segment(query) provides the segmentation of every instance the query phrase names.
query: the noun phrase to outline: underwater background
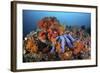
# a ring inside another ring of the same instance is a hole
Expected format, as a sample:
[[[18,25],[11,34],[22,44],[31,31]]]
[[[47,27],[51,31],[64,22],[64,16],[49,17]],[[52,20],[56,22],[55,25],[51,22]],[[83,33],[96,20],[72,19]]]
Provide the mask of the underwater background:
[[[23,38],[32,31],[34,30],[35,32],[37,28],[37,25],[38,21],[45,17],[56,17],[59,21],[60,23],[66,27],[67,26],[78,26],[76,27],[85,26],[86,28],[90,28],[91,24],[91,13],[87,13],[77,12],[63,12],[49,11],[43,11],[29,10],[23,10]]]

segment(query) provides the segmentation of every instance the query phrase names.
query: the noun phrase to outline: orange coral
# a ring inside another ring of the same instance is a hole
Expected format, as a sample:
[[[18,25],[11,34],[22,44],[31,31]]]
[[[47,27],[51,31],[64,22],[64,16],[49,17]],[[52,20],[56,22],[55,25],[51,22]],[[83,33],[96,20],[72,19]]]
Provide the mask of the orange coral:
[[[31,38],[30,37],[27,41],[26,48],[27,51],[31,53],[35,53],[39,50],[38,49],[35,42],[32,41],[35,41]]]
[[[84,45],[83,42],[79,41],[77,42],[75,42],[74,45],[74,52],[72,53],[77,54],[84,49]]]

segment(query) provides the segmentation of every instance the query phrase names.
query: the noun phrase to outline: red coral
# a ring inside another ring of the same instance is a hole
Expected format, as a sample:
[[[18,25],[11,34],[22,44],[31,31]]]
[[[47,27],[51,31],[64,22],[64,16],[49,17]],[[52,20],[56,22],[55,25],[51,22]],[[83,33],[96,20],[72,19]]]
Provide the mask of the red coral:
[[[59,25],[59,21],[54,17],[47,17],[43,18],[43,19],[39,21],[38,25],[39,29],[41,29],[46,31],[50,28],[55,28],[56,25]]]

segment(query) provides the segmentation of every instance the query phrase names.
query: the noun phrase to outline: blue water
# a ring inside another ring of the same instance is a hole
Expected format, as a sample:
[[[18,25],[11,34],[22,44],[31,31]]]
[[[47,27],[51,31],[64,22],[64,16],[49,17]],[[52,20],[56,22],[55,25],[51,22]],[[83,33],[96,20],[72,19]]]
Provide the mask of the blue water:
[[[23,37],[24,37],[30,32],[34,30],[36,30],[37,26],[37,22],[43,18],[46,17],[56,17],[60,22],[62,24],[65,26],[68,25],[73,26],[74,25],[78,26],[85,25],[86,27],[90,27],[91,23],[91,13],[87,13],[77,12],[57,12],[51,11],[53,12],[49,11],[41,11],[27,10],[23,10]]]

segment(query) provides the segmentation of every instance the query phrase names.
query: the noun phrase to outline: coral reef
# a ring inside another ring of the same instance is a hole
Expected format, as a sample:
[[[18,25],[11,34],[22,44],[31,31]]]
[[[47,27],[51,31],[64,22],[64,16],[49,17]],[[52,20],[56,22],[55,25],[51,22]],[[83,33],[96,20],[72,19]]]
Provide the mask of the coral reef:
[[[33,31],[31,32],[24,38],[23,43],[23,51],[24,49],[23,56],[23,62],[32,62],[49,61],[60,61],[64,60],[85,59],[90,59],[91,57],[90,53],[91,49],[90,50],[91,46],[91,37],[90,32],[89,34],[87,30],[83,25],[82,27],[66,26],[66,27],[61,24],[59,20],[55,17],[45,17],[39,21],[37,25],[38,27],[38,31]]]

